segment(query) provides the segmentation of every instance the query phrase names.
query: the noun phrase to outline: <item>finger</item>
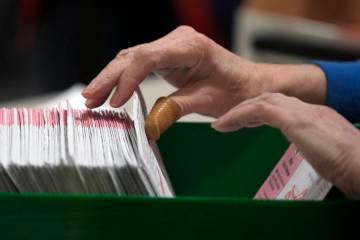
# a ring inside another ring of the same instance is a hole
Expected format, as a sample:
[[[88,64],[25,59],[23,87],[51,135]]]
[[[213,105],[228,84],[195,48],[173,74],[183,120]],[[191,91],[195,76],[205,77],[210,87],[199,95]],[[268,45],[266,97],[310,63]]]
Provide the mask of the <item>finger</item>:
[[[260,125],[265,123],[264,122],[260,113],[255,111],[255,109],[254,105],[246,105],[244,106],[235,108],[231,110],[224,115],[217,119],[216,121],[212,123],[212,127],[218,131],[223,132],[229,132],[238,130],[244,127],[249,123],[256,123],[256,125]]]
[[[118,55],[90,84],[83,92],[83,97],[90,99],[102,99],[109,94],[116,84],[118,89],[111,102],[114,106],[118,106],[124,103],[131,95],[133,91],[142,80],[151,72],[157,69],[161,69],[183,67],[192,67],[197,65],[201,60],[199,56],[205,55],[189,41],[188,37],[184,38],[184,35],[193,35],[198,36],[193,29],[186,27],[180,27],[165,36],[153,42],[136,46],[122,51]]]
[[[152,43],[141,45],[135,48],[131,52],[127,52],[124,60],[117,64],[112,64],[103,71],[99,75],[89,86],[83,93],[84,97],[100,99],[104,97],[105,95],[108,96],[114,86],[117,85],[117,89],[110,102],[113,107],[118,107],[125,103],[130,97],[137,86],[153,71],[157,69],[161,69],[171,67],[184,67],[189,68],[197,64],[196,56],[191,51],[188,46],[179,46],[175,40],[175,42],[167,43],[162,40],[159,40]],[[184,83],[174,83],[174,85],[179,86]]]
[[[182,113],[179,105],[168,97],[160,97],[156,102],[154,106],[150,112],[145,122],[145,130],[147,137],[151,140],[155,140],[159,139],[160,135],[166,130],[182,116]]]
[[[170,95],[171,96],[159,98],[150,112],[148,116],[146,121],[145,128],[148,138],[153,140],[157,140],[163,132],[167,129],[173,124],[180,118],[185,115],[195,112],[200,113],[204,113],[208,114],[210,112],[206,109],[213,109],[212,93],[205,91],[201,93],[200,89],[203,90],[207,87],[201,87],[201,84],[196,83],[194,84],[189,84]]]
[[[276,93],[264,93],[260,95],[252,98],[247,99],[243,101],[239,104],[238,103],[237,107],[241,107],[246,105],[250,105],[255,103],[264,102],[271,102],[273,103],[281,98],[286,98],[286,96],[282,94]]]
[[[140,83],[150,74],[153,69],[155,69],[156,64],[153,57],[153,52],[148,50],[146,46],[144,46],[128,54],[129,61],[126,68],[122,74],[119,78],[117,84],[117,88],[110,101],[110,105],[113,107],[118,107],[124,104],[131,96]]]
[[[84,90],[82,93],[83,96],[88,99],[93,99],[91,102],[101,103],[106,100],[112,89],[115,86],[127,63],[127,59],[124,57],[120,58],[117,58],[111,61],[94,79]]]
[[[148,44],[147,49],[155,53],[154,57],[157,64],[157,69],[175,68],[177,67],[190,68],[198,64],[201,57],[205,55],[204,48],[208,42],[206,38],[200,34],[190,27],[180,26],[165,36],[159,39]]]
[[[264,100],[264,97],[258,97],[250,102],[252,103],[238,105],[222,116],[212,124],[212,127],[217,130],[223,132],[235,131],[241,128],[246,127],[252,127],[259,126],[265,124],[275,127],[280,128],[287,125],[291,119],[291,109],[288,109],[289,106],[284,104],[280,101],[274,101]]]
[[[103,98],[95,99],[87,99],[85,103],[86,107],[91,108],[95,108],[101,106],[106,100],[108,96],[106,94]]]
[[[175,65],[169,60],[177,59],[178,61],[187,63],[191,65],[193,63],[187,59],[178,59],[177,53],[170,53],[171,49],[176,49],[181,52],[179,44],[182,35],[178,35],[183,32],[185,28],[180,27],[175,30],[171,32],[163,37],[155,41],[145,44],[141,44],[136,46],[121,50],[118,54],[115,59],[111,61],[89,85],[83,92],[84,98],[101,98],[97,94],[102,95],[103,92],[109,93],[112,88],[116,84],[116,80],[118,80],[119,75],[122,71],[124,69],[120,67],[118,63],[128,59],[131,54],[139,51],[142,52],[144,51],[151,52],[155,55],[158,55],[157,59],[158,59],[159,68],[162,68],[162,65]],[[141,64],[138,68],[141,72]],[[144,53],[139,55],[145,55]]]
[[[211,115],[208,109],[213,107],[213,102],[214,96],[211,95],[211,93],[206,93],[205,85],[203,91],[200,91],[198,86],[194,85],[188,85],[171,94],[169,97],[178,104],[182,112],[183,116],[192,113],[197,113],[205,115]]]

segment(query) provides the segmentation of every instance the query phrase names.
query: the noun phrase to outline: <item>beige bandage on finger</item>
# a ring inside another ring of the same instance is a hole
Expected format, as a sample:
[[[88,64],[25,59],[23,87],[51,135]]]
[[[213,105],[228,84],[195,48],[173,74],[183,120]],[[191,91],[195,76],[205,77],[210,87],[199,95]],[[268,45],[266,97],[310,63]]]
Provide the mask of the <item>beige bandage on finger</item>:
[[[145,131],[147,136],[149,140],[155,140],[159,139],[161,134],[166,130],[182,116],[182,112],[181,109],[177,103],[168,97],[161,97],[156,101],[145,122]]]

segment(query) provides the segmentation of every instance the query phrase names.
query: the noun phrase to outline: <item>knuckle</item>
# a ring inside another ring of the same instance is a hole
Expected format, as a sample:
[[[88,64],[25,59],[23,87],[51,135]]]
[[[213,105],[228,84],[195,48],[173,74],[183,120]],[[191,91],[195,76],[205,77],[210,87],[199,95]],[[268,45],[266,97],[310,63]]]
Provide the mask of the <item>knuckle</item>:
[[[123,57],[125,55],[127,55],[125,54],[129,52],[129,48],[125,49],[121,49],[123,50],[119,51],[115,58],[118,58],[116,59]]]
[[[199,32],[198,32],[192,27],[186,25],[182,25],[177,28],[177,31],[179,31],[186,36],[187,39],[190,39],[195,43],[205,44],[209,42],[209,39],[203,34]]]
[[[280,128],[282,132],[286,135],[291,135],[291,134],[293,131],[295,129],[300,127],[300,129],[302,124],[299,120],[299,119],[293,116],[287,116],[286,121],[283,122]]]
[[[126,48],[121,50],[116,56],[116,59],[121,58],[132,52],[137,49],[138,46],[134,46],[132,47]]]
[[[139,61],[146,63],[154,64],[155,60],[154,61],[155,55],[156,55],[152,49],[152,48],[147,45],[142,45],[138,47],[137,47],[135,51],[133,51],[132,60]]]
[[[229,125],[235,127],[233,126],[238,126],[240,123],[241,122],[239,118],[237,117],[236,112],[231,112],[228,116],[228,120],[227,120]]]
[[[259,100],[264,102],[268,104],[273,104],[278,102],[281,97],[282,96],[280,96],[276,93],[262,93],[264,94],[260,95]]]
[[[287,96],[281,93],[275,92],[277,93],[272,93],[272,97],[275,98],[280,98],[278,99],[285,98],[289,98]]]
[[[186,25],[180,25],[182,26],[178,26],[176,30],[178,31],[185,32],[190,32],[188,33],[192,32],[195,33],[196,31],[193,27]]]
[[[134,57],[139,58],[146,57],[150,55],[150,53],[148,49],[149,48],[147,48],[143,46],[139,46],[134,52]]]
[[[280,103],[278,102],[292,101],[296,99],[295,97],[290,97],[285,95],[281,93],[274,93],[271,99],[269,99],[273,102]]]
[[[286,97],[286,96],[280,93],[271,93],[267,92],[269,93],[263,93],[260,97],[262,100],[270,102],[275,102],[280,100]]]
[[[204,34],[196,32],[195,33],[192,38],[193,41],[201,45],[201,46],[205,46],[210,45],[210,41],[208,37],[207,38]]]
[[[113,79],[113,75],[111,73],[107,72],[105,72],[102,77],[104,82],[109,82]]]
[[[261,113],[262,113],[266,112],[269,106],[269,104],[265,101],[261,101],[254,103],[254,107],[256,112]]]
[[[288,106],[292,106],[295,108],[293,109],[300,108],[309,108],[307,107],[311,105],[305,102],[304,102],[296,97],[292,96],[290,96],[282,95],[282,96],[278,98],[278,102],[283,102],[281,103],[288,105]]]
[[[261,94],[260,99],[264,100],[265,101],[270,100],[268,99],[272,98],[274,93],[267,93],[269,92]]]
[[[256,114],[251,118],[251,122],[254,123],[259,123],[263,121],[262,115],[261,117],[258,113],[254,113]]]
[[[304,102],[296,97],[292,96],[285,96],[285,94],[283,99],[285,99],[285,100],[293,103],[298,105],[301,104],[299,105],[304,104],[309,105],[309,104]]]
[[[326,114],[333,113],[336,111],[331,108],[326,106],[318,105],[316,107],[316,111],[321,114]]]

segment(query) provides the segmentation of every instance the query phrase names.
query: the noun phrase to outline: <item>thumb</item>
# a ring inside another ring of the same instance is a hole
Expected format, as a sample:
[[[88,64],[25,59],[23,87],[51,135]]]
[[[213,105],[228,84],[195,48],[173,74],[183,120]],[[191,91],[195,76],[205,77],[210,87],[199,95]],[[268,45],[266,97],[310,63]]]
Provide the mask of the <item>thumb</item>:
[[[155,140],[159,139],[160,135],[166,130],[182,116],[182,111],[179,105],[173,100],[169,97],[160,97],[155,103],[148,116],[145,122],[145,131],[147,136],[149,140]]]
[[[208,111],[205,110],[211,107],[210,101],[209,94],[201,94],[197,86],[193,86],[187,85],[167,97],[161,97],[156,101],[145,122],[145,129],[148,139],[155,140],[159,139],[160,135],[179,119],[183,116],[194,112],[202,114],[209,115]]]

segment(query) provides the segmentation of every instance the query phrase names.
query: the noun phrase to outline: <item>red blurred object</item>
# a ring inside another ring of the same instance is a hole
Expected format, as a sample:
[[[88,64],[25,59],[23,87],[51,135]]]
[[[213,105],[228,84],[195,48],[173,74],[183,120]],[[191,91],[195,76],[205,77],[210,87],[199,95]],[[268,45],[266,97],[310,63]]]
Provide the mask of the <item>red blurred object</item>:
[[[174,5],[176,13],[178,19],[181,24],[188,25],[194,28],[198,31],[202,33],[211,38],[223,46],[227,44],[223,37],[223,34],[220,28],[212,5],[209,0],[173,0]]]
[[[360,24],[344,24],[340,26],[343,31],[343,34],[348,38],[354,39],[355,40],[360,41]]]
[[[22,50],[29,50],[33,48],[35,43],[36,33],[36,26],[38,22],[38,18],[40,13],[41,4],[41,0],[18,0],[18,10],[17,23],[16,44],[17,49]]]

